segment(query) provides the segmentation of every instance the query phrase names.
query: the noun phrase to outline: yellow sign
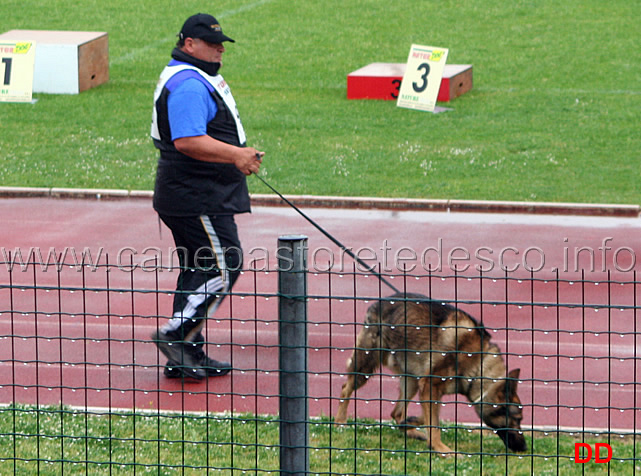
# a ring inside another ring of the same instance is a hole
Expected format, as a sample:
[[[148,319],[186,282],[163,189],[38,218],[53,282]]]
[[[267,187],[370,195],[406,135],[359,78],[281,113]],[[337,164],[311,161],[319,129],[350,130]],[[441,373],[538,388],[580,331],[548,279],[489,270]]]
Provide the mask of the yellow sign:
[[[397,106],[407,108],[429,111],[434,111],[444,69],[449,49],[443,48],[417,45],[413,44],[410,51],[405,72],[398,95]]]
[[[32,98],[35,57],[35,53],[36,47],[35,42],[30,42],[14,41],[4,42],[0,40],[0,102],[31,102]]]

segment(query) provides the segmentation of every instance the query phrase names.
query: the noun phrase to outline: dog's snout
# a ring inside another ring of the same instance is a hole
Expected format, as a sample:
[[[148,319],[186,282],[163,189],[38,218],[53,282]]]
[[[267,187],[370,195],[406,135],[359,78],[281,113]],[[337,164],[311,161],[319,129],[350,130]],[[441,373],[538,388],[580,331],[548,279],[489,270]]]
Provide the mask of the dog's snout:
[[[527,443],[525,438],[522,432],[513,430],[497,430],[498,435],[504,442],[507,448],[512,451],[517,452],[523,452],[527,450]]]

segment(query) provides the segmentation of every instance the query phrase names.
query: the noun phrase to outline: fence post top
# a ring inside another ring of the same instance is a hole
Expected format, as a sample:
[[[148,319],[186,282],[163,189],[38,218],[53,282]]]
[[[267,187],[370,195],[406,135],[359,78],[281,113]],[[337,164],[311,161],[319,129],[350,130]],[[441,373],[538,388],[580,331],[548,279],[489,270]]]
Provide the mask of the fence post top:
[[[285,235],[278,237],[279,241],[289,241],[287,242],[296,241],[303,241],[308,239],[309,238],[305,235],[299,234],[293,234],[289,235]]]

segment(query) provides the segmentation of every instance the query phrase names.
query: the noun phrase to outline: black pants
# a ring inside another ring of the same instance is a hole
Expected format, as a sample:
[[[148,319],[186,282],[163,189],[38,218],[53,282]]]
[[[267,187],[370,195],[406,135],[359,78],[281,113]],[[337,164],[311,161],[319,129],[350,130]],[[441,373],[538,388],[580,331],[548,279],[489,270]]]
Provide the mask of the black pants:
[[[171,229],[179,259],[180,269],[174,298],[172,319],[163,327],[163,331],[176,338],[187,341],[193,341],[203,328],[207,316],[215,311],[227,292],[231,290],[240,273],[242,265],[242,251],[235,221],[233,215],[218,215],[194,217],[176,217],[160,215],[161,220]]]

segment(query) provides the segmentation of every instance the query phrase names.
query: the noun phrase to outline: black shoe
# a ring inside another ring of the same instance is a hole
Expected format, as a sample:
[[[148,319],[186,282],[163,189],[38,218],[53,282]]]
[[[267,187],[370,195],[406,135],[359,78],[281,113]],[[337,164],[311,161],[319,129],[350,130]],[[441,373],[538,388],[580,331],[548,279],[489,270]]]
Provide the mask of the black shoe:
[[[212,377],[223,376],[227,374],[231,371],[231,364],[226,362],[222,362],[212,359],[206,355],[203,349],[204,343],[204,338],[200,332],[195,338],[193,343],[185,343],[185,352],[189,354],[193,361],[197,362],[198,366],[203,369],[208,377]],[[164,371],[164,375],[169,378],[179,378],[183,375],[181,369],[177,366],[176,361],[170,358],[165,367]]]
[[[194,354],[195,344],[186,343],[171,336],[160,330],[151,335],[159,350],[174,364],[172,368],[172,373],[177,372],[176,377],[186,377],[201,380],[207,376],[207,371],[201,365],[202,358],[198,359]]]
[[[223,376],[229,373],[232,369],[230,364],[226,362],[220,362],[210,358],[203,351],[204,357],[200,362],[200,366],[206,373],[207,377],[216,377]],[[182,369],[179,368],[173,360],[169,360],[164,369],[164,375],[168,378],[180,378],[183,374]]]

